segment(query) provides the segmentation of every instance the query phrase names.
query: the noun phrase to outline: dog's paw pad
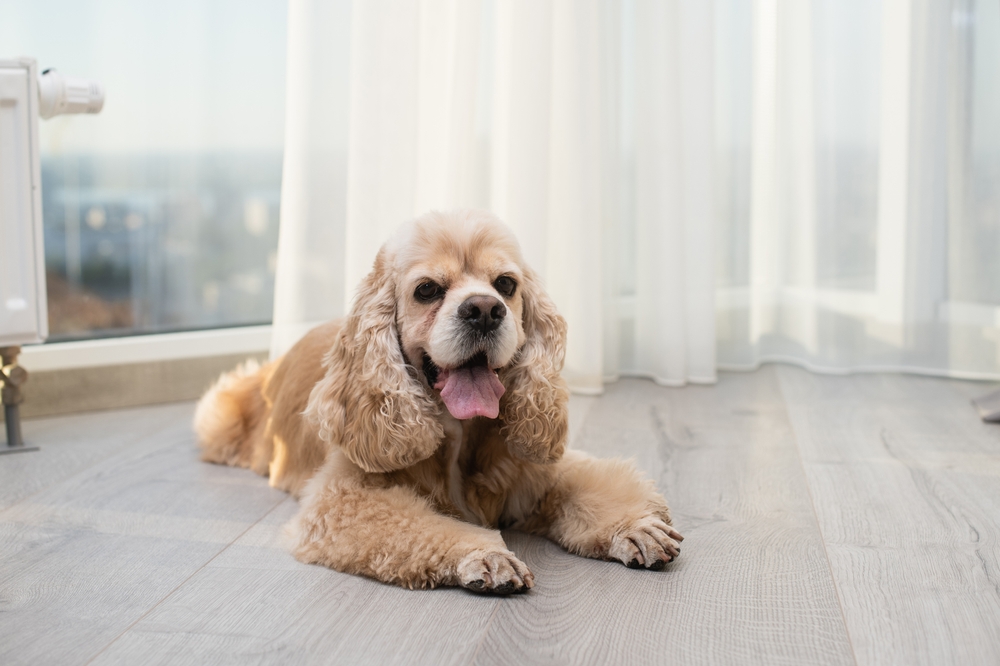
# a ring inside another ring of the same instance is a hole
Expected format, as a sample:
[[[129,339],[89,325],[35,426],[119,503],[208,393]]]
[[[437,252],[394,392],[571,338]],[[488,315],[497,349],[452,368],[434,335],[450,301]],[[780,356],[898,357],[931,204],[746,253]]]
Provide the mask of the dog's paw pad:
[[[458,565],[458,575],[460,584],[470,590],[486,594],[507,595],[528,591],[534,584],[533,576],[527,566],[508,551],[495,551],[477,550],[466,555]]]
[[[609,558],[619,560],[628,567],[635,569],[644,568],[658,572],[680,555],[679,543],[683,538],[679,533],[660,519],[650,516],[633,522],[614,535],[608,553]]]

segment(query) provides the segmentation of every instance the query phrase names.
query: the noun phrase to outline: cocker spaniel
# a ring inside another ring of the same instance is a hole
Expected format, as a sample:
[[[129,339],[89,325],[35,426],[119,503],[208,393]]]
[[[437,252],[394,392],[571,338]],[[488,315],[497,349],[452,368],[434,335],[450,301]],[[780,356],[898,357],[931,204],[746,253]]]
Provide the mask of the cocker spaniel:
[[[506,546],[498,529],[508,527],[547,537],[573,553],[658,571],[679,555],[681,535],[673,529],[667,503],[629,461],[599,459],[566,448],[568,391],[561,375],[567,327],[532,270],[524,262],[512,232],[493,215],[478,211],[428,214],[405,226],[381,248],[347,318],[314,328],[284,356],[260,368],[245,366],[225,375],[203,397],[196,410],[195,427],[206,461],[250,468],[300,499],[300,509],[292,525],[297,559],[412,588],[446,585],[499,594],[523,592],[534,585],[532,572]]]

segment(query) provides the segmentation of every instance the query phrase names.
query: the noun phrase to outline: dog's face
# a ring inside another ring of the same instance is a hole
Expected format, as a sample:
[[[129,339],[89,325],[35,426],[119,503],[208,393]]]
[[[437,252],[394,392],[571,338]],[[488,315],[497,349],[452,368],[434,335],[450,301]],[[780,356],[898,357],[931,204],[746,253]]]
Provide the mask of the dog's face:
[[[475,219],[458,224],[455,219],[446,217],[439,220],[427,220],[404,231],[392,245],[394,269],[397,273],[397,324],[402,350],[409,363],[420,371],[427,390],[437,391],[451,414],[460,420],[482,415],[494,419],[499,415],[499,401],[506,389],[499,379],[499,372],[508,366],[525,342],[523,293],[524,271],[516,242],[505,227]]]
[[[495,216],[478,210],[427,214],[404,227],[379,252],[372,271],[362,283],[352,310],[325,360],[327,375],[314,387],[305,413],[323,439],[340,447],[351,460],[371,473],[400,469],[432,455],[444,436],[441,405],[456,419],[483,417],[499,420],[509,449],[518,459],[550,463],[562,456],[567,432],[567,391],[561,375],[567,328],[533,272],[524,263],[514,236]]]

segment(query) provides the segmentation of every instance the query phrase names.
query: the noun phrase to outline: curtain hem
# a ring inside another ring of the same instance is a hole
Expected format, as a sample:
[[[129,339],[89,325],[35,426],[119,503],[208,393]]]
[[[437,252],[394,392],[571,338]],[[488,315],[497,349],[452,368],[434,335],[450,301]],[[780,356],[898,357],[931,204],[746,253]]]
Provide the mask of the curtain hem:
[[[769,355],[761,358],[750,364],[719,363],[717,369],[721,371],[734,372],[752,372],[767,364],[781,364],[797,366],[813,373],[831,375],[873,374],[877,373],[902,374],[987,382],[1000,382],[1000,373],[989,373],[955,370],[945,370],[937,368],[925,368],[914,366],[892,365],[877,365],[855,366],[844,368],[815,364],[798,358],[780,355]]]

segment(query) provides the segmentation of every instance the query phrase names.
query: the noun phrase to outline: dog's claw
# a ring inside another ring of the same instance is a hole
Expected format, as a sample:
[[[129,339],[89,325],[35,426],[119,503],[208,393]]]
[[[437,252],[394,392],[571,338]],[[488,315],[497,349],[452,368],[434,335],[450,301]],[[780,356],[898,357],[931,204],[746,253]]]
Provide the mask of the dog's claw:
[[[466,555],[458,567],[459,583],[466,588],[479,593],[499,595],[508,595],[525,592],[533,586],[533,577],[527,566],[508,551],[490,551],[478,550]]]
[[[668,563],[672,562],[680,555],[680,548],[675,537],[682,538],[675,530],[658,518],[646,517],[633,522],[614,535],[608,554],[609,559],[618,559],[629,568],[636,569],[644,568],[653,571],[662,571]]]

